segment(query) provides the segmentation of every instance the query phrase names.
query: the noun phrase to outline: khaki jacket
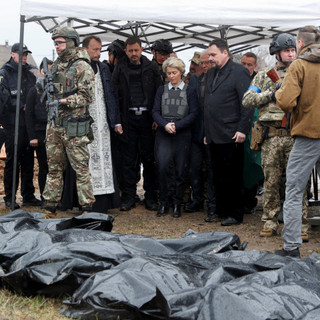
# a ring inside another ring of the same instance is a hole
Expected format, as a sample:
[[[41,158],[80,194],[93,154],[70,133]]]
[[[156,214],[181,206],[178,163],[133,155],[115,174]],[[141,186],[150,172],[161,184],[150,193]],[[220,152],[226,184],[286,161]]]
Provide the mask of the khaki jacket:
[[[313,44],[309,44],[302,49],[297,60],[292,63],[288,69],[282,86],[276,93],[277,105],[285,112],[291,112],[291,119],[290,124],[292,136],[306,136],[304,137],[319,139],[320,137],[320,43],[315,43]]]

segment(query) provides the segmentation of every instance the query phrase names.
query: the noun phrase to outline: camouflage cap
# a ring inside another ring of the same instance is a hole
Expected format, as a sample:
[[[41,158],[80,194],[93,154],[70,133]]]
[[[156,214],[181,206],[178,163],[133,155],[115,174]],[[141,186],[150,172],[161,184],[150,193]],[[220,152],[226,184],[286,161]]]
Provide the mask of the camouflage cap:
[[[201,61],[201,53],[199,52],[194,52],[194,54],[192,58],[189,60],[191,61],[197,65],[200,65]]]

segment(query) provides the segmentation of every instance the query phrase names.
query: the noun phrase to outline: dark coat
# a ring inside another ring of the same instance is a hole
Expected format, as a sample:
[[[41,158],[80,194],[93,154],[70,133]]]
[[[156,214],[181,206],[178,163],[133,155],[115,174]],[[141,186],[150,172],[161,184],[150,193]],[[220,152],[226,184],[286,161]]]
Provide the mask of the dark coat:
[[[198,77],[194,76],[196,75],[191,75],[189,82],[189,86],[191,86],[195,88],[198,96],[200,106],[200,110],[198,114],[197,118],[196,118],[192,128],[192,141],[201,144],[205,143],[204,142],[204,138],[205,134],[204,129],[204,111],[203,104],[201,107],[200,94],[200,85],[202,80],[204,76],[204,74],[202,74]]]
[[[3,65],[0,71],[0,94],[1,123],[5,128],[9,130],[14,129],[17,95],[18,69],[18,64],[13,61],[12,57],[8,62]],[[26,98],[29,91],[35,84],[36,78],[32,72],[30,71],[33,67],[27,64],[22,67],[21,91],[20,110],[19,126],[25,126],[25,120],[24,109],[26,102]]]
[[[187,95],[187,100],[189,108],[189,114],[185,117],[175,122],[176,131],[179,132],[185,129],[190,129],[199,113],[200,108],[199,107],[198,97],[197,96],[195,87],[188,86],[186,91]],[[165,131],[164,126],[170,121],[163,118],[161,114],[161,107],[162,97],[164,90],[164,86],[160,86],[157,91],[152,112],[153,118],[160,128],[157,129]]]
[[[243,95],[247,90],[250,85],[251,81],[250,75],[248,69],[239,64],[229,60],[223,68],[219,71],[219,75],[216,81],[214,80],[219,69],[215,68],[210,69],[207,74],[207,81],[204,108],[204,118],[205,132],[207,143],[213,142],[217,144],[225,144],[235,142],[232,138],[237,131],[242,133],[248,135],[251,127],[253,116],[253,110],[242,107],[242,99]]]
[[[109,124],[112,128],[114,128],[116,124],[120,124],[120,117],[117,103],[116,102],[114,88],[112,83],[111,74],[108,65],[99,61],[98,64],[104,91],[104,97],[106,105],[107,111],[107,116]]]
[[[130,103],[129,75],[129,60],[127,56],[121,58],[115,68],[112,75],[112,80],[115,90],[115,96],[118,103],[120,114],[121,123],[124,128],[124,134],[128,121],[128,110]],[[151,118],[151,112],[157,88],[161,85],[161,80],[160,76],[159,71],[155,64],[153,63],[144,56],[141,56],[140,60],[142,67],[142,80],[143,90],[144,96],[146,100],[146,105],[150,113],[150,120]]]

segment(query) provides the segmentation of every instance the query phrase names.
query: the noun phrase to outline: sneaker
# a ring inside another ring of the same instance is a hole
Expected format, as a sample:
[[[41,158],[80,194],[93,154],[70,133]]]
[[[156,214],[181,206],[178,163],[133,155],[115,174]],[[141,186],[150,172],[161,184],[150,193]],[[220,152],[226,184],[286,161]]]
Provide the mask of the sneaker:
[[[38,199],[34,198],[29,200],[23,201],[22,207],[23,206],[40,206],[42,205],[42,201]]]
[[[269,228],[263,228],[260,232],[260,236],[263,237],[271,237],[276,235],[277,234],[276,230]]]
[[[11,209],[12,205],[12,202],[8,200],[4,202],[6,203],[5,204],[6,208],[7,208]],[[19,209],[20,207],[15,201],[14,204],[14,209]]]
[[[303,242],[308,242],[309,241],[309,237],[307,232],[301,232],[301,237]]]
[[[282,250],[277,250],[274,252],[275,254],[280,256],[289,257],[300,258],[300,253],[299,248],[297,248],[293,250],[288,251],[290,250],[280,249]]]

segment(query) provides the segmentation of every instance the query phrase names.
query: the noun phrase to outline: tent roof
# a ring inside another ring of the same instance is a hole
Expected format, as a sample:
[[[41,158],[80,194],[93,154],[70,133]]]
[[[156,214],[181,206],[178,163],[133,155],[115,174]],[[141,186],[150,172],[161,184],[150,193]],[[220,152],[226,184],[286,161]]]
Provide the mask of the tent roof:
[[[271,0],[267,1],[257,0],[253,2],[234,0],[229,0],[225,3],[215,0],[209,2],[197,3],[193,0],[184,0],[182,6],[180,1],[161,0],[157,2],[142,0],[138,1],[122,0],[95,0],[93,5],[86,0],[21,0],[21,14],[26,16],[26,21],[38,21],[47,32],[51,32],[56,26],[69,24],[76,28],[82,38],[87,35],[94,34],[99,36],[103,41],[108,43],[118,38],[124,40],[130,35],[137,34],[147,46],[157,39],[164,38],[170,40],[174,45],[175,52],[194,47],[205,48],[213,38],[227,38],[231,51],[236,52],[249,49],[262,44],[269,44],[272,37],[278,33],[285,32],[295,34],[298,27],[311,24],[320,25],[320,2],[312,0],[298,1],[294,0],[290,1],[286,0],[279,1]]]

